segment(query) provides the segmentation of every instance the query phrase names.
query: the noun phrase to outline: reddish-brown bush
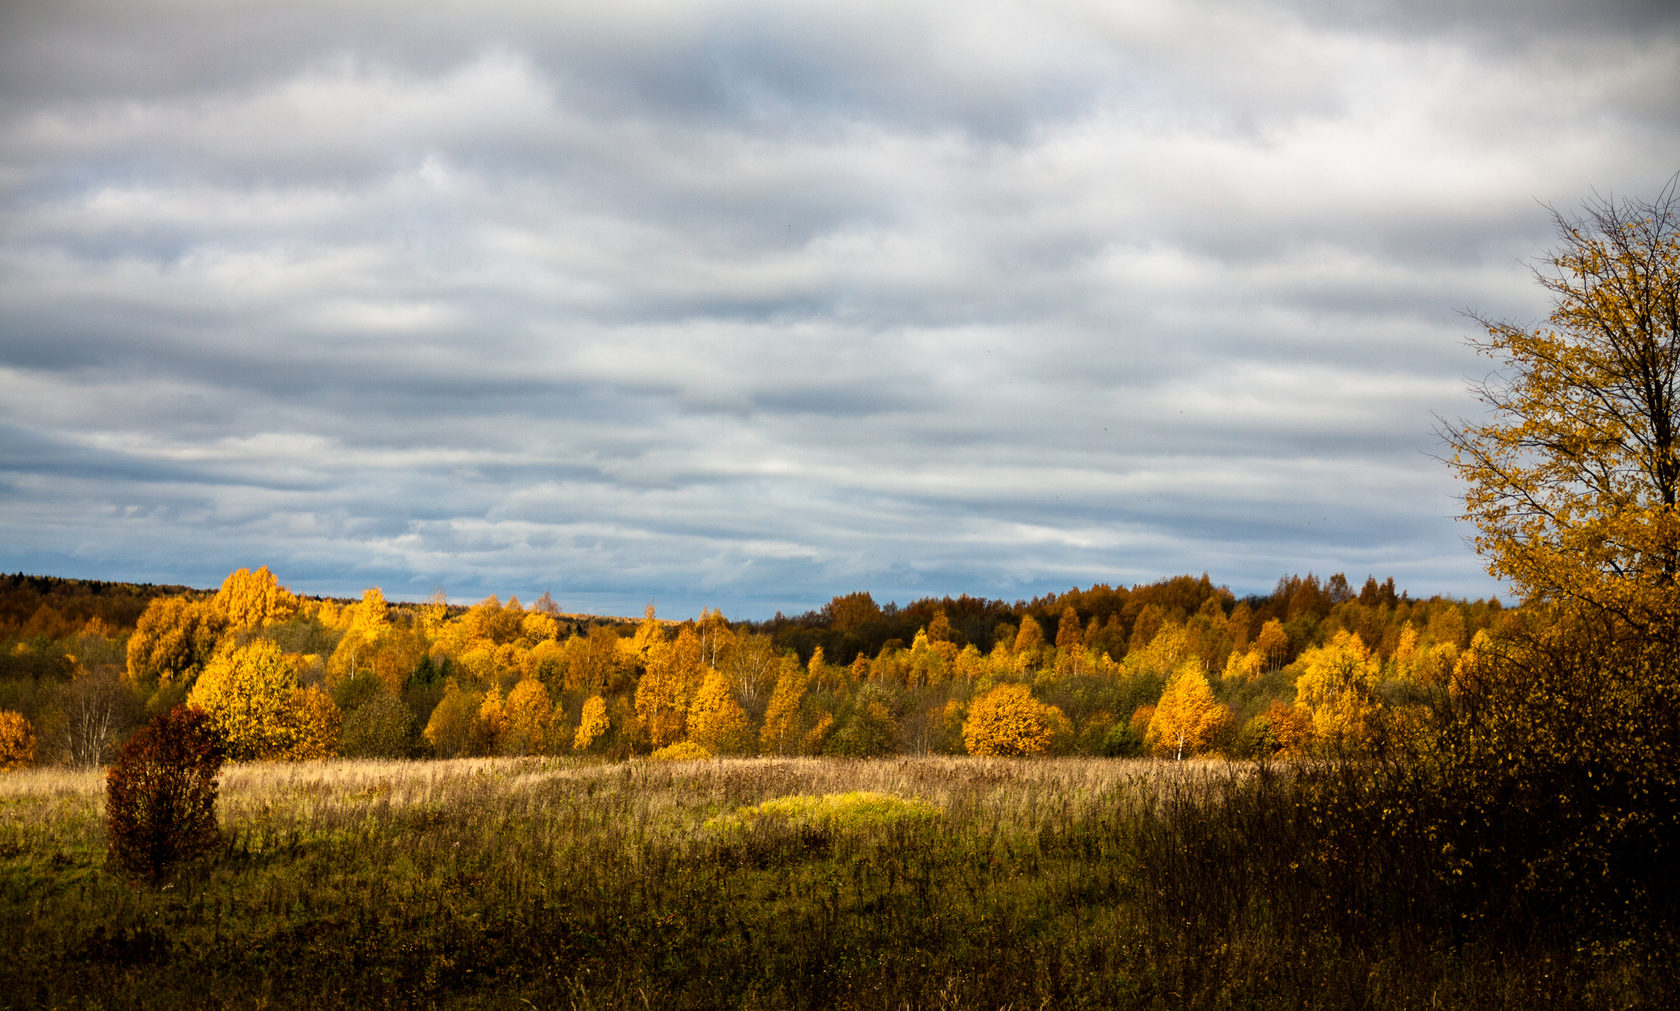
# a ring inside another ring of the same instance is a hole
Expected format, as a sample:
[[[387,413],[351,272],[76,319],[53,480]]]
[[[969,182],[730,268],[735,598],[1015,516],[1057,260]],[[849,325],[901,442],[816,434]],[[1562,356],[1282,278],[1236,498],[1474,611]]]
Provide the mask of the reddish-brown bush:
[[[205,711],[186,706],[179,706],[154,718],[124,744],[107,776],[108,859],[113,868],[157,882],[175,863],[201,856],[215,848],[220,838],[215,812],[218,778],[227,747]]]

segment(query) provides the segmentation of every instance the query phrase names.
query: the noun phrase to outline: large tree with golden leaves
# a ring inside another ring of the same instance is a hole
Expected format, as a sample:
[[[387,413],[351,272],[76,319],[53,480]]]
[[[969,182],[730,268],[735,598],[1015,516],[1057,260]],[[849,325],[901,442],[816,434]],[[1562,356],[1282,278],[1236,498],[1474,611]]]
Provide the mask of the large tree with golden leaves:
[[[1334,750],[1359,748],[1370,740],[1381,705],[1376,691],[1382,662],[1369,651],[1356,633],[1342,630],[1336,633],[1331,642],[1305,651],[1300,659],[1302,670],[1296,681],[1297,705],[1310,715],[1314,740],[1323,747]]]
[[[714,670],[708,670],[689,708],[687,716],[688,738],[713,754],[740,754],[752,751],[757,736],[747,715],[733,695],[729,678]]]
[[[1561,243],[1536,274],[1553,299],[1547,321],[1534,327],[1482,318],[1487,336],[1476,347],[1496,363],[1496,372],[1474,390],[1490,411],[1485,420],[1448,427],[1443,434],[1453,451],[1452,465],[1466,485],[1466,515],[1480,530],[1476,543],[1492,574],[1511,583],[1528,601],[1580,605],[1624,619],[1637,628],[1669,626],[1677,615],[1675,580],[1680,573],[1680,242],[1680,195],[1673,180],[1655,201],[1597,199],[1573,217],[1553,213]]]
[[[269,640],[257,639],[241,647],[229,642],[219,649],[195,683],[187,701],[204,711],[227,742],[228,756],[234,760],[309,759],[327,757],[336,747],[341,715],[329,697],[317,686],[299,689],[293,660]]]
[[[229,629],[238,630],[253,628],[287,619],[297,611],[298,601],[285,587],[279,585],[276,578],[265,565],[254,571],[242,568],[228,575],[213,599],[213,605],[224,618]]]
[[[981,756],[1031,756],[1045,753],[1052,747],[1058,727],[1066,722],[1059,709],[1035,700],[1026,685],[1005,682],[973,700],[962,729],[963,743],[970,754]]]
[[[1144,732],[1146,744],[1157,754],[1170,755],[1179,760],[1206,749],[1232,721],[1230,710],[1215,700],[1206,677],[1193,659],[1183,663],[1165,687]]]
[[[1680,598],[1680,239],[1680,176],[1653,201],[1597,199],[1578,217],[1555,216],[1561,244],[1537,275],[1553,299],[1549,317],[1534,328],[1487,320],[1483,349],[1499,368],[1477,391],[1491,411],[1486,420],[1446,430],[1456,471],[1466,482],[1466,514],[1480,529],[1476,544],[1493,572],[1524,596],[1523,609],[1456,659],[1448,695],[1453,716],[1433,751],[1446,770],[1442,784],[1458,796],[1456,851],[1484,858],[1497,873],[1535,894],[1550,892],[1572,905],[1669,887],[1680,842]],[[1448,620],[1441,638],[1455,645],[1463,632]],[[1498,826],[1478,839],[1473,826]]]

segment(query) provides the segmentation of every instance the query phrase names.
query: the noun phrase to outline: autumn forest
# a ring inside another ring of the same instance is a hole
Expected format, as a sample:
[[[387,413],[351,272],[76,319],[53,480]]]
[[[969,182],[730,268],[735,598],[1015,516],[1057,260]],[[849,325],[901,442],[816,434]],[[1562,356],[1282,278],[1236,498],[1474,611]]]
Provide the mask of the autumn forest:
[[[5,633],[0,708],[10,712],[8,759],[102,766],[139,723],[184,701],[211,713],[238,760],[549,755],[680,758],[740,755],[869,757],[896,754],[1292,757],[1375,748],[1421,724],[1433,697],[1444,694],[1481,632],[1504,616],[1497,601],[1412,600],[1388,581],[1286,576],[1271,595],[1238,599],[1204,575],[1127,588],[1098,586],[1013,604],[967,597],[880,606],[866,592],[837,597],[817,612],[760,623],[730,622],[714,611],[678,623],[648,613],[640,622],[567,614],[547,595],[528,606],[492,597],[471,606],[388,602],[376,587],[354,601],[298,598],[262,568],[232,572],[217,591],[161,590],[11,576],[0,596]]]

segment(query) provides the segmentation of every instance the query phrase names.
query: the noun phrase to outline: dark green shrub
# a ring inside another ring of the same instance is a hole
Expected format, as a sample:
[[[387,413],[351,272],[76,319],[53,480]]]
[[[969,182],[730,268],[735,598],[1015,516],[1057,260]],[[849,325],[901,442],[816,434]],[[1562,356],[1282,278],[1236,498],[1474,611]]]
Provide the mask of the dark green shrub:
[[[1128,722],[1122,721],[1114,725],[1107,733],[1102,741],[1101,754],[1110,757],[1137,757],[1143,755],[1145,750],[1145,742],[1142,734]]]
[[[214,849],[220,840],[215,811],[219,772],[225,759],[225,745],[207,714],[197,708],[178,706],[152,719],[124,744],[107,776],[108,862],[116,870],[157,882],[178,862],[198,858]]]

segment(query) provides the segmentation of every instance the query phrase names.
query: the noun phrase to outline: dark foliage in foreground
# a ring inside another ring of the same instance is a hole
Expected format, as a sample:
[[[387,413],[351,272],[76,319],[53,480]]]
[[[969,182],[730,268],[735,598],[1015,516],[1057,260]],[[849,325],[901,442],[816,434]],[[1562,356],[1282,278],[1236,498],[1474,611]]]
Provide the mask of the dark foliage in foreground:
[[[221,841],[216,817],[217,777],[224,760],[225,746],[204,711],[179,705],[144,725],[121,749],[106,778],[106,816],[110,865],[119,870],[157,883],[179,863],[201,857],[217,849]]]

